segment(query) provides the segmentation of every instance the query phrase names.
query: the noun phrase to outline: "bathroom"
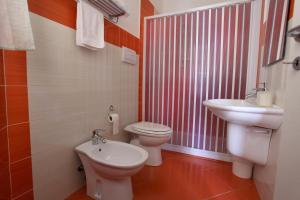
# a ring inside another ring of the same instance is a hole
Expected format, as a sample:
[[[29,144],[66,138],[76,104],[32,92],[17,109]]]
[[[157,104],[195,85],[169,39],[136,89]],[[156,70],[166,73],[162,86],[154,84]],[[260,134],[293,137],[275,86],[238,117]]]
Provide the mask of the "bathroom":
[[[300,200],[299,179],[300,125],[297,120],[300,115],[300,93],[296,91],[300,80],[300,0],[0,0],[0,200],[91,200],[182,200],[210,199],[215,200]]]

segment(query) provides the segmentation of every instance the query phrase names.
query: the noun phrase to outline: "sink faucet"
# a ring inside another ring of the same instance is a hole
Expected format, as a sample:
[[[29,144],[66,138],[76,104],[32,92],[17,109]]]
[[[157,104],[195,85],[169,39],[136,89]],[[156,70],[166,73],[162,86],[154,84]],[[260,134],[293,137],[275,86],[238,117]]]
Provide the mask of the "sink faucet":
[[[263,85],[264,86],[260,88],[260,87],[253,89],[250,93],[246,94],[245,99],[251,98],[252,97],[256,97],[257,96],[257,92],[262,91],[267,91],[266,82],[262,82],[264,83],[259,83],[259,85]]]
[[[104,144],[107,142],[106,138],[100,134],[102,133],[100,132],[104,132],[106,130],[102,129],[95,129],[94,131],[93,129],[92,140],[92,144],[95,145],[99,144],[99,140],[100,141]]]

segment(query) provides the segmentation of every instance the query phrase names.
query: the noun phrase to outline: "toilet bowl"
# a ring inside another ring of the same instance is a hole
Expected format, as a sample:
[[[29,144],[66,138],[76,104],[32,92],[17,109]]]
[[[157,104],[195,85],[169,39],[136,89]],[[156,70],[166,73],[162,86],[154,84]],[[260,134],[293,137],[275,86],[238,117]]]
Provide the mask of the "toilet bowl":
[[[161,149],[161,145],[169,141],[173,132],[171,128],[167,126],[160,124],[148,122],[139,122],[126,126],[125,130],[131,133],[132,133],[132,138],[130,143],[141,147],[147,151],[149,155],[149,156],[146,162],[146,165],[153,166],[160,166],[162,163]]]

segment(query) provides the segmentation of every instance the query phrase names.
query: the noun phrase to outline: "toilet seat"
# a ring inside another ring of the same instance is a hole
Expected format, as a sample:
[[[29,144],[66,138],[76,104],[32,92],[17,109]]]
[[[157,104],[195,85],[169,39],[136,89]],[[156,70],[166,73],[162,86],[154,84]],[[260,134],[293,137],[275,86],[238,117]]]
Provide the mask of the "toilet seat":
[[[140,122],[132,125],[132,129],[138,134],[149,135],[162,136],[172,134],[172,129],[169,127],[165,126],[161,124],[154,123],[148,122]]]
[[[133,134],[130,143],[141,147],[147,151],[149,155],[149,156],[146,162],[146,165],[153,166],[160,166],[162,163],[161,149],[161,145],[162,145],[166,143],[171,139],[173,132],[173,131],[170,127],[155,123],[147,122],[140,122],[132,124],[131,124],[127,126],[124,130]]]

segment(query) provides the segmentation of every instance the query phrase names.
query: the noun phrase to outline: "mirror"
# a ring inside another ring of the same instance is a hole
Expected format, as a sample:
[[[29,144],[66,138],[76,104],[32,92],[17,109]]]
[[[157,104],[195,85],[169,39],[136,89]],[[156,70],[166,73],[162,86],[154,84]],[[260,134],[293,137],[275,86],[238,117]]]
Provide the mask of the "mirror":
[[[286,36],[287,28],[288,16],[289,4],[289,0],[264,0],[264,15],[265,35],[264,43],[263,60],[262,65],[267,66],[271,65],[283,59],[284,57],[284,53]]]

